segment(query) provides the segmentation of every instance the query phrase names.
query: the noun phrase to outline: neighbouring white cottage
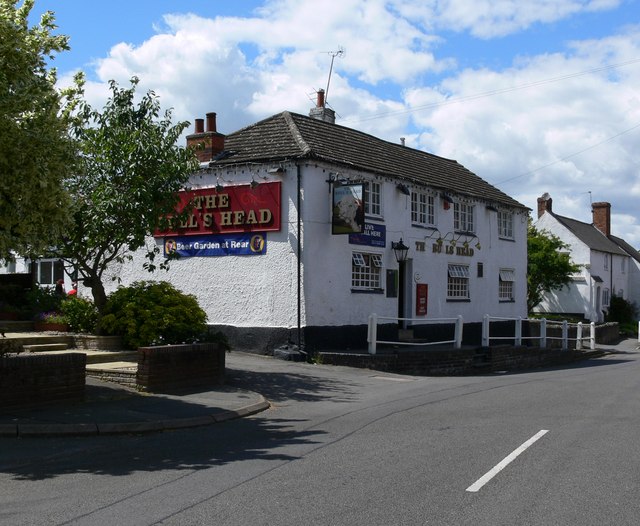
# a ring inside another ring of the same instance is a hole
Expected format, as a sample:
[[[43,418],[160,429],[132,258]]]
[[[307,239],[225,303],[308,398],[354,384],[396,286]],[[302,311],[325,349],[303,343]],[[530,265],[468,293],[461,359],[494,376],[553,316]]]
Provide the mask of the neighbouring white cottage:
[[[611,205],[607,202],[591,203],[593,222],[590,224],[556,214],[552,207],[552,198],[546,193],[538,199],[538,218],[534,224],[537,229],[555,235],[567,245],[573,263],[581,267],[580,272],[574,275],[569,285],[560,289],[546,293],[541,303],[534,309],[536,312],[579,315],[591,321],[599,322],[604,320],[604,316],[609,307],[611,296],[615,295],[636,304],[640,298],[640,253],[621,238],[611,235]]]

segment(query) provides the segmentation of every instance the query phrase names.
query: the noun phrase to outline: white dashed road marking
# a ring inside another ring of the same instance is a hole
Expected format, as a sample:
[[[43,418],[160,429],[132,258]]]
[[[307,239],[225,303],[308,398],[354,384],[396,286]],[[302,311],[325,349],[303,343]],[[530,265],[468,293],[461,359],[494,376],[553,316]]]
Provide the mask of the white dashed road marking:
[[[548,432],[548,430],[541,430],[535,435],[520,446],[484,475],[465,490],[469,492],[477,492],[488,482],[514,460],[518,456],[522,453]]]

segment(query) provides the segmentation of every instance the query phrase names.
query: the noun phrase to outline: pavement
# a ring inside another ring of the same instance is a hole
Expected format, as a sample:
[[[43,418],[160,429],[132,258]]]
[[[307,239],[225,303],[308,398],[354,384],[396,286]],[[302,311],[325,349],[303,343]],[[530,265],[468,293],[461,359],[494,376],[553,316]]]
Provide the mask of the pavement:
[[[210,425],[259,413],[269,408],[271,403],[261,394],[247,389],[245,384],[232,378],[228,385],[197,389],[169,394],[156,394],[144,393],[128,387],[86,376],[85,401],[53,403],[30,409],[0,410],[0,437],[69,436],[128,434],[155,432]],[[261,374],[261,363],[272,358],[243,353],[227,353],[227,367],[252,373]],[[597,345],[608,354],[621,354],[639,351],[639,340],[627,339],[616,345]]]
[[[233,385],[216,386],[166,394],[144,393],[128,387],[86,376],[85,401],[52,403],[33,408],[0,410],[0,437],[66,436],[128,434],[155,432],[210,425],[258,413],[269,408],[270,404],[261,394]]]

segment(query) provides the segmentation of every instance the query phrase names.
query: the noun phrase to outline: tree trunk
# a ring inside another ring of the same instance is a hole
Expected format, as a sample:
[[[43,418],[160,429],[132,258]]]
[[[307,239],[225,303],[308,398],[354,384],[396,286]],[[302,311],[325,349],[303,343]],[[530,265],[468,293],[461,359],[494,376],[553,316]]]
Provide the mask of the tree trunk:
[[[100,280],[96,280],[91,283],[91,289],[93,297],[94,303],[98,311],[99,315],[103,314],[105,306],[106,306],[107,298],[105,290],[103,283]]]

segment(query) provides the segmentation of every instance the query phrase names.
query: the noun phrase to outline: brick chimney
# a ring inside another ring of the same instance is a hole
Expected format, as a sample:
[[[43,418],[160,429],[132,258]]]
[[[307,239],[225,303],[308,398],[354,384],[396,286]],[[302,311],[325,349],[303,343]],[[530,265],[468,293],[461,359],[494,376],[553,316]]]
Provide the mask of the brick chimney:
[[[537,203],[538,217],[539,218],[546,212],[552,213],[552,199],[549,194],[545,192],[542,196],[537,199]]]
[[[211,112],[206,114],[206,132],[204,126],[205,120],[200,118],[195,119],[195,130],[193,134],[187,136],[186,141],[188,148],[193,148],[199,161],[202,162],[210,162],[216,155],[224,150],[224,143],[225,135],[217,132],[216,127],[216,113]]]
[[[592,203],[592,209],[593,225],[605,235],[610,237],[611,205],[607,202],[599,202],[595,203]]]
[[[325,95],[325,91],[321,88],[317,93],[317,100],[316,107],[312,108],[309,113],[309,116],[315,119],[335,124],[335,111],[326,107]]]

